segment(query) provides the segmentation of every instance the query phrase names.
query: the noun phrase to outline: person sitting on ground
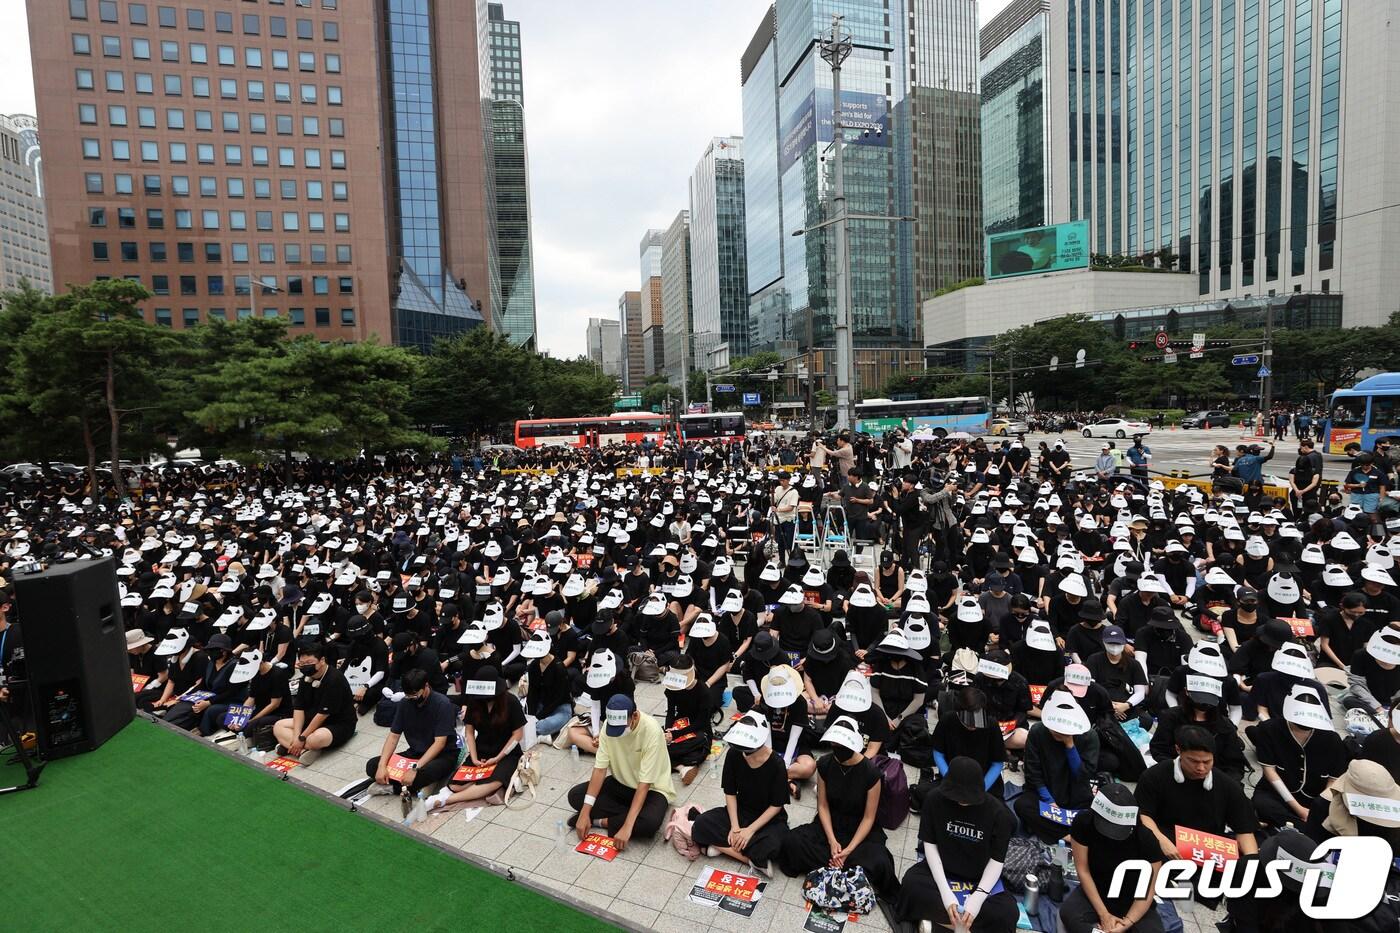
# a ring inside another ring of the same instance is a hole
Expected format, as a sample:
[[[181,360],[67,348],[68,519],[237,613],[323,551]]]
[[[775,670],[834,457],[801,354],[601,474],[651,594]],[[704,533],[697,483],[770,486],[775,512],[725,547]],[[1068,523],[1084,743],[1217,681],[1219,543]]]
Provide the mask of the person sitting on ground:
[[[1069,824],[1042,814],[1051,806],[1062,811],[1083,809],[1093,801],[1090,781],[1098,770],[1099,740],[1082,708],[1068,692],[1061,691],[1044,701],[1042,719],[1031,727],[1026,744],[1024,792],[1016,798],[1013,805],[1023,827],[1045,843],[1053,844],[1069,833]]]
[[[651,839],[663,825],[668,807],[675,797],[670,761],[661,727],[654,718],[640,714],[630,694],[618,693],[607,701],[605,725],[599,738],[594,767],[589,780],[573,787],[567,794],[569,806],[577,812],[571,820],[581,841],[594,830],[611,835],[620,851],[625,851],[633,836]]]
[[[739,718],[723,737],[729,747],[721,775],[721,786],[725,796],[725,804],[702,813],[692,824],[692,841],[712,858],[722,854],[755,868],[770,878],[788,830],[785,806],[789,800],[786,769],[781,758],[773,752],[771,727],[761,713],[752,710]]]
[[[563,728],[573,714],[569,691],[569,679],[564,662],[556,657],[553,639],[544,631],[535,631],[523,645],[522,656],[527,662],[528,689],[526,703],[528,716],[535,720],[535,734],[539,742],[548,741]]]
[[[609,700],[619,694],[631,697],[635,694],[635,684],[623,665],[611,650],[594,650],[585,674],[585,692],[579,695],[579,701],[587,706],[586,722],[568,728],[567,742],[578,747],[583,753],[596,754],[604,718],[603,713]]]
[[[1374,731],[1362,742],[1359,758],[1377,762],[1387,769],[1393,779],[1400,781],[1400,695],[1392,699],[1390,711],[1385,718],[1385,728]]]
[[[365,772],[373,781],[369,788],[371,795],[398,793],[403,799],[407,811],[413,797],[447,778],[456,765],[456,708],[445,696],[432,690],[425,670],[411,668],[402,678],[404,697],[397,703],[393,720],[379,754],[366,761]],[[409,774],[396,778],[390,772],[401,738],[407,741],[407,747],[397,755],[412,762]]]
[[[354,735],[358,719],[350,687],[342,673],[330,667],[327,660],[327,650],[321,643],[306,641],[298,647],[297,668],[302,676],[291,717],[279,720],[274,726],[274,734],[281,751],[292,757],[300,757],[305,750],[320,751],[342,746]]]
[[[249,743],[256,747],[270,749],[272,745],[271,733],[274,725],[293,704],[289,688],[290,670],[263,657],[259,649],[252,649],[239,658],[239,669],[233,674],[235,681],[242,677],[247,677],[248,696],[244,703],[247,719],[240,727],[236,722],[228,725],[230,731],[245,735]]]
[[[1019,912],[1015,897],[1003,887],[1002,870],[1016,821],[1002,800],[986,791],[981,766],[970,757],[954,757],[943,780],[924,799],[918,832],[918,860],[905,872],[894,911],[901,920],[912,923],[930,922],[942,929],[968,930],[972,933],[1012,933],[1016,928]]]
[[[706,685],[698,679],[695,660],[690,654],[680,654],[662,680],[667,704],[665,733],[668,753],[673,767],[681,769],[682,785],[689,786],[699,774],[699,766],[708,756],[713,735],[711,695]],[[700,616],[693,627],[701,627],[707,623],[708,616]]]
[[[1164,858],[1154,837],[1139,820],[1139,810],[1131,790],[1121,783],[1109,782],[1099,788],[1089,808],[1079,813],[1071,824],[1072,855],[1080,883],[1061,904],[1059,921],[1067,933],[1129,933],[1161,933],[1163,926],[1151,893]],[[1115,897],[1109,896],[1114,876],[1120,863],[1145,861],[1151,865],[1146,897],[1133,898],[1131,888]]]
[[[464,692],[469,698],[463,710],[465,739],[467,756],[463,763],[466,768],[483,770],[453,773],[448,785],[428,801],[428,809],[458,803],[466,803],[487,798],[509,787],[523,753],[521,748],[526,722],[524,710],[504,678],[500,677],[494,668],[488,666],[479,669],[464,685]]]
[[[875,891],[884,895],[892,893],[897,883],[894,860],[887,847],[884,831],[875,820],[882,786],[880,771],[862,752],[863,742],[858,721],[847,715],[837,715],[820,740],[832,750],[817,763],[817,819],[790,831],[784,839],[779,859],[780,867],[789,877],[803,877],[820,867],[862,868]]]
[[[1199,725],[1183,725],[1176,730],[1175,745],[1177,755],[1174,759],[1159,761],[1147,770],[1138,782],[1135,794],[1142,823],[1153,835],[1164,858],[1170,860],[1180,858],[1176,837],[1178,826],[1223,836],[1233,835],[1241,857],[1257,855],[1258,823],[1253,806],[1238,781],[1215,770],[1215,737]],[[1165,926],[1178,919],[1172,901],[1164,900],[1160,908]]]
[[[1001,800],[1003,793],[1002,773],[1006,756],[1004,740],[999,727],[987,717],[985,695],[977,687],[968,686],[956,691],[951,709],[943,711],[932,733],[932,757],[940,775],[947,775],[952,759],[966,757],[976,761],[983,775],[983,786]]]
[[[1349,756],[1341,738],[1334,730],[1332,720],[1317,694],[1307,686],[1297,686],[1284,703],[1282,717],[1272,718],[1256,727],[1252,736],[1263,775],[1253,792],[1254,808],[1260,823],[1281,829],[1289,823],[1299,824],[1307,819],[1310,807],[1344,770]]]

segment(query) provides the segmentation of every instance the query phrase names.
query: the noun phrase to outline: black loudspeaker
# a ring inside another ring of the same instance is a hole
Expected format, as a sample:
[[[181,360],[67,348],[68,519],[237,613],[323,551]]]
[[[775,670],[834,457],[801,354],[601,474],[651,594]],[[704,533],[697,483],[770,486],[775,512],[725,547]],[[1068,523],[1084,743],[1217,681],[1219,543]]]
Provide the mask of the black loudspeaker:
[[[32,696],[40,754],[51,759],[96,749],[133,719],[135,707],[114,562],[110,558],[57,565],[43,572],[15,576],[15,605],[23,636],[28,688]]]

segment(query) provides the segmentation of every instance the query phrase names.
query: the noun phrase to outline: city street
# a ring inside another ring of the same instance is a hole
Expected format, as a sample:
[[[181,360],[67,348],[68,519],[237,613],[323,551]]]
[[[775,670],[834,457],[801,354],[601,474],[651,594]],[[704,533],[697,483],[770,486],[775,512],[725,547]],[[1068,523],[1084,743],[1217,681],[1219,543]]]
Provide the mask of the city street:
[[[1220,443],[1230,448],[1233,460],[1235,445],[1263,441],[1251,434],[1247,435],[1235,428],[1185,431],[1168,429],[1148,435],[1145,442],[1152,452],[1152,469],[1161,473],[1184,468],[1193,475],[1210,474],[1208,464],[1213,447]],[[1026,436],[1027,445],[1035,449],[1042,440],[1051,443],[1062,439],[1077,466],[1091,466],[1106,438],[1086,438],[1077,433],[1067,434],[1031,434]],[[1284,480],[1296,457],[1296,438],[1290,437],[1279,445],[1274,459],[1265,465],[1265,477],[1273,474]],[[1345,475],[1348,461],[1344,458],[1325,455],[1324,479],[1340,479]],[[1111,441],[1120,447],[1131,446],[1130,439]]]

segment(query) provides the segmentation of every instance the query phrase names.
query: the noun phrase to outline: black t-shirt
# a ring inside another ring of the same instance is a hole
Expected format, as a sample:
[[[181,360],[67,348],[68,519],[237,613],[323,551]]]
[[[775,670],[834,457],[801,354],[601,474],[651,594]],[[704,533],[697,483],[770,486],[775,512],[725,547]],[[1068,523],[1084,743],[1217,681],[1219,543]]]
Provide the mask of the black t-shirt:
[[[1388,728],[1373,732],[1363,743],[1360,758],[1377,762],[1386,767],[1393,779],[1400,781],[1400,744]]]
[[[1065,636],[1065,651],[1070,654],[1078,656],[1082,661],[1102,650],[1102,637],[1106,626],[1088,627],[1081,624],[1075,624]]]
[[[714,639],[713,644],[706,645],[703,640],[696,638],[687,638],[685,653],[694,659],[697,678],[703,683],[722,666],[731,662],[733,658],[733,649],[724,634],[718,634]]]
[[[1315,628],[1317,635],[1328,639],[1328,645],[1331,650],[1344,664],[1348,662],[1356,651],[1363,648],[1372,634],[1377,630],[1373,620],[1364,615],[1349,627],[1342,618],[1340,610],[1335,608],[1324,609],[1316,615]],[[1319,663],[1330,664],[1330,659],[1320,654]]]
[[[989,795],[979,805],[965,806],[948,799],[937,788],[925,797],[918,833],[919,843],[933,843],[937,848],[947,876],[964,881],[979,881],[989,861],[1004,861],[1015,824],[1012,813],[1001,800]]]
[[[455,731],[456,708],[446,696],[431,691],[426,701],[420,708],[414,697],[405,697],[398,702],[390,731],[403,736],[408,744],[406,756],[412,758],[420,758],[437,738],[452,736]]]
[[[540,718],[547,717],[560,707],[570,702],[569,685],[566,670],[559,659],[555,659],[548,666],[541,668],[541,659],[533,659],[528,663],[527,672],[529,685],[527,702],[531,713]]]
[[[691,733],[708,738],[712,735],[712,705],[709,690],[704,687],[702,682],[697,681],[694,687],[683,689],[669,689],[664,691],[667,703],[666,728],[674,731],[671,741],[683,739]]]
[[[862,757],[855,765],[845,766],[829,753],[817,761],[817,772],[824,784],[834,833],[840,843],[847,844],[863,820],[866,808],[866,799],[869,789],[881,781],[880,772],[870,759]],[[875,823],[866,839],[882,841],[884,836],[879,824]]]
[[[493,716],[485,710],[484,704],[467,708],[467,722],[475,728],[474,738],[478,760],[493,757],[501,752],[509,741],[513,733],[525,725],[526,719],[524,710],[514,696],[509,695],[496,701],[506,705],[506,714],[504,722],[500,724],[493,722]],[[517,747],[514,754],[520,753],[521,749]]]
[[[1385,670],[1364,647],[1353,652],[1350,662],[1350,673],[1362,677],[1371,694],[1384,706],[1400,691],[1400,666]]]
[[[811,749],[816,744],[818,737],[811,728],[806,700],[799,696],[796,702],[783,709],[773,709],[762,703],[757,703],[754,708],[765,716],[769,722],[774,751],[780,756],[786,753],[792,729],[801,728],[797,747],[794,753],[794,758]]]
[[[276,699],[282,700],[276,711],[285,714],[292,706],[289,688],[290,669],[271,665],[267,673],[256,673],[249,683],[249,695],[252,699],[255,713]]]
[[[1095,682],[1103,686],[1107,691],[1111,699],[1116,702],[1127,702],[1136,686],[1146,686],[1146,676],[1140,664],[1133,658],[1123,656],[1118,664],[1114,664],[1108,657],[1106,652],[1101,652],[1088,658],[1085,663]]]
[[[891,733],[888,719],[878,702],[873,702],[868,709],[860,713],[852,713],[834,705],[827,717],[827,724],[833,722],[836,716],[843,715],[849,716],[857,722],[862,737],[868,745],[873,742],[881,743],[882,748],[888,743]],[[799,697],[798,705],[803,702]]]
[[[781,606],[773,613],[772,627],[778,631],[780,648],[785,651],[806,654],[812,635],[823,626],[821,615],[814,609],[808,606],[800,607],[795,613],[790,607]]]
[[[977,761],[984,773],[994,764],[1005,760],[1005,744],[999,728],[991,725],[976,729],[969,729],[962,725],[955,713],[945,713],[938,721],[932,733],[932,746],[950,762],[956,757],[965,756]]]
[[[818,696],[830,698],[837,694],[848,672],[855,668],[855,662],[839,646],[832,657],[825,660],[808,656],[803,667],[803,672],[812,682]]]
[[[1130,860],[1162,861],[1161,849],[1151,831],[1139,823],[1128,838],[1123,840],[1112,839],[1101,832],[1095,822],[1095,816],[1091,810],[1083,810],[1072,820],[1070,832],[1072,839],[1088,848],[1089,872],[1105,905],[1113,915],[1121,917],[1127,913],[1134,901],[1130,891],[1115,898],[1107,897],[1117,865]]]
[[[317,715],[324,714],[328,717],[325,722],[326,727],[348,726],[353,728],[358,718],[350,687],[341,671],[332,669],[318,682],[303,678],[296,699],[296,709],[304,712],[307,723]]]
[[[757,768],[750,767],[739,749],[735,748],[727,752],[721,776],[721,784],[724,794],[736,796],[740,823],[747,826],[771,806],[785,807],[789,800],[789,792],[786,768],[780,755],[775,751]],[[782,809],[770,823],[786,823],[786,813]]]
[[[1177,783],[1174,775],[1175,759],[1156,763],[1143,774],[1137,785],[1136,798],[1142,813],[1152,818],[1165,836],[1173,838],[1177,824],[1213,834],[1225,834],[1227,827],[1233,834],[1256,833],[1259,827],[1253,806],[1239,783],[1218,771],[1212,774],[1212,787],[1207,791],[1204,781],[1185,781]]]

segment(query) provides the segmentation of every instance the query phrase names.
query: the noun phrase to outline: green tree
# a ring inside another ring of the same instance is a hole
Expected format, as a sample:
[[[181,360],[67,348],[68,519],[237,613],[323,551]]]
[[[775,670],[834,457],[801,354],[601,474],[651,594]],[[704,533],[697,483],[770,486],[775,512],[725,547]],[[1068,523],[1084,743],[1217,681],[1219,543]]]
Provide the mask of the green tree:
[[[45,467],[55,458],[71,456],[78,459],[80,427],[75,411],[58,406],[42,411],[35,411],[36,389],[25,377],[20,368],[20,348],[22,340],[38,317],[52,312],[52,298],[24,282],[19,289],[0,295],[0,459],[37,462]]]
[[[463,335],[436,342],[431,353],[423,359],[420,376],[414,381],[410,411],[415,422],[426,428],[441,429],[454,436],[469,436],[486,434],[499,427],[530,416],[541,374],[540,358],[533,353],[510,342],[507,338],[484,327],[477,327]]]
[[[1048,408],[1098,407],[1113,401],[1114,370],[1126,363],[1126,351],[1112,336],[1109,329],[1081,314],[1073,314],[1013,329],[998,336],[992,346],[997,398],[1005,397],[1008,387],[1007,370],[1014,373],[1016,394],[1031,392],[1041,406]],[[1076,356],[1080,349],[1085,351],[1086,366],[1075,369]],[[1053,372],[1047,368],[1053,356],[1058,358],[1058,366]]]
[[[76,414],[87,455],[89,487],[97,492],[96,469],[97,433],[105,428],[115,495],[126,495],[118,468],[124,419],[138,420],[146,413],[156,411],[157,386],[155,377],[165,353],[178,339],[170,331],[149,326],[142,318],[138,305],[152,295],[138,283],[118,278],[74,287],[66,294],[57,296],[47,305],[49,312],[37,314],[16,348],[16,369],[34,394],[30,409],[36,414]]]
[[[591,361],[582,356],[569,361],[540,356],[538,361],[540,374],[533,393],[533,418],[570,417],[611,413],[618,386],[614,377],[604,375]]]
[[[373,341],[350,344],[324,344],[307,334],[251,356],[230,359],[195,378],[202,394],[216,399],[189,413],[192,419],[204,425],[227,455],[255,463],[273,453],[280,453],[289,469],[293,451],[324,459],[350,459],[359,455],[403,449],[429,450],[441,445],[427,435],[410,428],[407,412],[410,387],[424,361],[417,353],[403,348],[382,346]]]

